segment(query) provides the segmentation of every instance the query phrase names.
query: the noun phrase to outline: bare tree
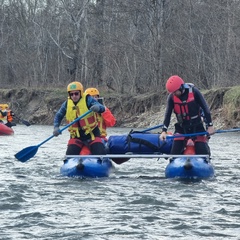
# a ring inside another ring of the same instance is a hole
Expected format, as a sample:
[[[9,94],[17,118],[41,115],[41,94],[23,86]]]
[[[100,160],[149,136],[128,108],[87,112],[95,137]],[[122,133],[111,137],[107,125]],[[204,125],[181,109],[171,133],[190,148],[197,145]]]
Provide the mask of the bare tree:
[[[239,85],[239,71],[238,64],[240,56],[239,50],[240,46],[239,16],[240,6],[240,1],[232,0],[213,0],[209,2],[202,0],[177,0],[173,1],[159,0],[141,0],[137,1],[125,0],[56,0],[0,0],[0,79],[2,87],[8,87],[23,86],[28,87],[65,86],[69,81],[78,80],[82,82],[84,86],[96,86],[121,94],[145,94],[151,92],[162,92],[165,88],[165,81],[171,74],[177,74],[183,77],[187,82],[192,82],[202,88],[207,88]]]

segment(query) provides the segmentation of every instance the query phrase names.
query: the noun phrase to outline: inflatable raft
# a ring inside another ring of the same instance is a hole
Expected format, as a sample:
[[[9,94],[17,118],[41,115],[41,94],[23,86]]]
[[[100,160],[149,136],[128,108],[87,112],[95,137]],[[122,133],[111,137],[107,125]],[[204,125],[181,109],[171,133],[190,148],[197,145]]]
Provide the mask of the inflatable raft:
[[[210,178],[214,176],[214,169],[210,162],[208,155],[195,155],[194,144],[190,138],[189,140],[184,153],[186,155],[170,155],[173,140],[171,138],[162,142],[159,138],[159,134],[143,133],[131,133],[127,135],[122,135],[110,136],[106,147],[107,149],[107,155],[97,155],[68,156],[60,170],[61,175],[71,177],[79,177],[83,178],[88,177],[94,178],[99,177],[108,177],[114,168],[112,162],[112,161],[118,164],[122,164],[132,158],[169,158],[170,160],[165,169],[165,174],[166,178],[196,179]]]
[[[9,127],[8,128],[5,124],[1,123],[0,124],[0,134],[1,136],[6,135],[13,135],[14,133],[13,129]]]
[[[214,176],[214,169],[208,158],[209,157],[200,157],[196,155],[197,156],[190,157],[186,157],[184,156],[170,159],[169,163],[166,168],[165,171],[165,177],[167,178],[188,179],[200,179],[213,178]]]
[[[76,157],[68,157],[65,161],[64,159],[64,163],[60,169],[60,174],[63,176],[69,177],[88,178],[94,178],[109,177],[110,173],[113,171],[114,167],[110,159],[108,158],[100,158],[89,155],[89,157],[80,157],[82,156]]]
[[[186,147],[182,156],[175,157],[171,158],[165,170],[165,174],[166,178],[170,178],[187,179],[202,179],[213,178],[214,176],[214,170],[213,166],[210,162],[210,160],[209,155],[195,155],[195,145],[193,140],[191,139],[190,138],[187,142]],[[188,154],[192,154],[192,156],[190,155],[186,155]]]
[[[83,155],[65,156],[67,157],[62,166],[59,173],[63,176],[72,177],[89,178],[104,177],[108,177],[114,168],[112,161],[118,164],[128,161],[131,157],[135,157],[137,153],[143,155],[147,156],[149,153],[152,157],[153,154],[158,154],[169,153],[172,145],[172,140],[164,142],[160,141],[159,134],[139,133],[134,132],[126,135],[120,135],[110,136],[106,145],[106,149],[107,153],[106,157],[102,156],[87,155]],[[131,154],[129,158],[129,154]]]

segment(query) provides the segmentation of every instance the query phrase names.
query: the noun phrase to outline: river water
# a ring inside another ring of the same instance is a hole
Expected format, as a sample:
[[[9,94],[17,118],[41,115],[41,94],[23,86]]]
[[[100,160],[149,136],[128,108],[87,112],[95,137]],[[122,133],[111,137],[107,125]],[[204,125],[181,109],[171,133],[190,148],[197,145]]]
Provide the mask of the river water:
[[[160,239],[240,239],[240,190],[240,156],[239,133],[228,133],[216,134],[209,140],[212,154],[212,162],[215,168],[216,177],[212,180],[186,183],[164,178],[164,170],[168,161],[164,159],[133,159],[120,165],[115,165],[116,169],[109,178],[85,180],[61,177],[59,172],[65,152],[68,138],[68,132],[64,130],[61,136],[52,139],[41,146],[35,156],[24,164],[14,158],[14,154],[26,147],[37,145],[52,135],[52,126],[29,126],[19,125],[14,128],[15,136],[5,136],[0,138],[1,155],[0,182],[0,240],[21,239],[59,239],[63,240],[86,239],[99,239],[124,240],[147,239],[151,240]],[[127,134],[130,129],[111,128],[108,135],[119,134]]]

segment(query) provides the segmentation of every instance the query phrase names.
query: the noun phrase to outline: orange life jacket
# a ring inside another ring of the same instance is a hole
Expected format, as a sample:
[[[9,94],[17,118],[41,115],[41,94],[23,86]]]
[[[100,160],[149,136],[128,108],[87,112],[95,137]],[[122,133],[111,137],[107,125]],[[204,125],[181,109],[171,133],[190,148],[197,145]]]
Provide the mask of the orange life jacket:
[[[107,127],[111,127],[115,125],[116,121],[115,117],[113,115],[110,110],[106,107],[105,106],[105,111],[101,114],[97,114],[98,124],[98,125],[100,132],[101,137],[104,138],[107,136],[107,130],[106,132]]]
[[[7,120],[8,122],[12,122],[13,121],[12,112],[10,109],[7,113]]]

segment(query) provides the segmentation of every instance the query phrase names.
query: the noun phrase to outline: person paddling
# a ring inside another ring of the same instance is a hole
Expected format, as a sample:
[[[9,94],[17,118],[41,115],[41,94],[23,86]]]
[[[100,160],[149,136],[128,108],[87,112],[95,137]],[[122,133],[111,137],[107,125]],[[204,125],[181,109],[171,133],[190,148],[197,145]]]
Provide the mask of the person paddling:
[[[69,127],[70,137],[67,148],[66,155],[79,155],[84,146],[88,147],[93,155],[105,155],[106,153],[104,145],[101,140],[99,127],[98,126],[98,122],[95,113],[101,114],[105,111],[105,107],[101,104],[94,98],[84,92],[82,84],[76,81],[72,82],[67,86],[68,98],[61,106],[54,118],[54,128],[53,135],[56,136],[60,135],[59,127],[62,120],[65,116],[68,123],[73,122],[76,118],[85,113],[90,109],[92,111],[79,121]]]

